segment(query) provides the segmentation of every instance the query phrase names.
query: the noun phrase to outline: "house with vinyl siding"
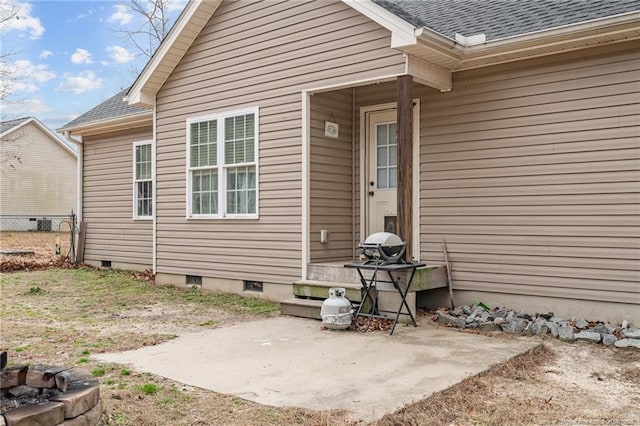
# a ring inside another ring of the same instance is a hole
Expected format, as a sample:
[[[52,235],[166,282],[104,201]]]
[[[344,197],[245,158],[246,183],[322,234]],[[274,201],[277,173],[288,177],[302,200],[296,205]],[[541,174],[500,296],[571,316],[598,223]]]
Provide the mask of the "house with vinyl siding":
[[[25,117],[0,122],[0,231],[55,231],[59,229],[69,231],[69,216],[76,208],[76,191],[77,157],[76,152],[59,137],[35,117]]]
[[[160,283],[191,284],[285,301],[309,287],[351,282],[342,265],[354,259],[356,245],[374,231],[391,230],[406,240],[411,259],[427,263],[421,289],[410,303],[438,304],[442,286],[443,240],[448,250],[456,303],[480,299],[487,304],[619,320],[626,317],[640,322],[640,4],[638,0],[573,2],[424,1],[379,0],[275,1],[189,1],[177,23],[131,87],[58,130],[81,143],[82,220],[86,223],[84,262],[106,266],[154,270]]]

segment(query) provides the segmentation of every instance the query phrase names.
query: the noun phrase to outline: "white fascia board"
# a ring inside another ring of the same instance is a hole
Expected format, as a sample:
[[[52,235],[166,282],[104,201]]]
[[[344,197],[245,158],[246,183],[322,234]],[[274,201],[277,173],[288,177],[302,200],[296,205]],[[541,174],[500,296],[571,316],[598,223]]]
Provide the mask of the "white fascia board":
[[[487,48],[512,45],[524,42],[536,40],[542,40],[574,34],[580,34],[592,31],[598,32],[607,28],[623,24],[636,23],[640,23],[640,11],[638,12],[632,12],[570,24],[552,28],[492,40],[486,43]],[[470,47],[469,50],[474,50],[474,47]]]
[[[441,54],[446,53],[451,59],[455,59],[456,65],[449,67],[456,71],[481,67],[519,60],[531,57],[542,56],[569,50],[573,50],[597,44],[601,39],[604,44],[610,42],[612,35],[617,35],[620,40],[638,38],[640,17],[640,12],[632,12],[619,15],[532,32],[488,41],[482,44],[473,46],[465,46],[426,28],[418,37],[418,41],[421,46],[434,50]]]
[[[379,24],[391,32],[392,39],[391,44],[392,49],[402,46],[417,44],[416,34],[421,30],[384,8],[376,4],[370,0],[341,0],[346,4],[370,19]]]
[[[97,134],[146,126],[152,126],[153,118],[153,111],[146,111],[140,113],[104,120],[90,122],[71,127],[65,127],[55,130],[59,133],[67,132],[70,135],[79,135],[84,136]]]
[[[162,78],[162,83],[148,84],[156,71],[166,60],[169,53],[173,53],[172,58],[166,65],[171,69],[175,67],[209,19],[192,19],[201,11],[205,17],[211,17],[220,4],[222,0],[190,0],[174,25],[136,80],[125,97],[126,101],[132,105],[153,107],[155,95],[168,76]],[[176,43],[184,38],[184,43]]]

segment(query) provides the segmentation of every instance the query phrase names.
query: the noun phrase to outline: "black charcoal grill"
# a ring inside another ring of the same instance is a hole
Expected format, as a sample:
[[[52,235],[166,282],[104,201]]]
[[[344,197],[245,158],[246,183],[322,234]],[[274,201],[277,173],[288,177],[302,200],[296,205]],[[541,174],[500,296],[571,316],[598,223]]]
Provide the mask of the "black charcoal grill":
[[[365,263],[369,264],[384,265],[405,263],[405,259],[406,243],[396,234],[385,232],[378,232],[368,236],[365,241],[359,244],[357,248],[358,254],[364,255],[367,259]]]

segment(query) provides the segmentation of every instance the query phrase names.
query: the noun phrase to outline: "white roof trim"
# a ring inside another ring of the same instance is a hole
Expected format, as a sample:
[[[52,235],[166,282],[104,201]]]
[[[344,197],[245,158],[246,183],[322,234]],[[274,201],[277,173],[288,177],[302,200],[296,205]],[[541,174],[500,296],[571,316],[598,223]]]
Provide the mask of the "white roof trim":
[[[628,41],[640,38],[640,12],[632,12],[623,14],[537,31],[489,41],[483,45],[471,46],[462,48],[461,60],[456,69],[469,69],[527,58],[541,56],[603,44],[621,41]]]
[[[417,43],[416,36],[421,30],[388,10],[378,5],[370,0],[341,0],[346,4],[375,22],[392,32],[392,38],[391,47],[395,47]]]
[[[598,29],[609,26],[640,21],[640,12],[629,12],[626,13],[579,22],[545,29],[492,40],[486,43],[491,44],[509,44],[524,39],[531,39],[547,37],[590,30]]]
[[[12,133],[29,124],[32,123],[43,132],[51,139],[59,145],[68,153],[77,159],[77,153],[70,147],[64,142],[53,132],[43,124],[35,117],[29,117],[17,125],[7,130],[0,135],[0,137],[4,137],[9,134]]]
[[[153,107],[156,93],[164,83],[210,18],[223,0],[190,0],[169,33],[163,41],[136,80],[123,100],[131,105],[138,106]],[[208,19],[193,19],[200,12]],[[152,82],[151,77],[156,77]],[[161,70],[163,74],[158,75]],[[170,51],[172,55],[168,55]]]
[[[618,35],[620,40],[640,38],[637,34],[639,30],[637,25],[630,25],[640,23],[640,12],[633,12],[581,22],[553,28],[502,38],[471,46],[466,46],[429,28],[417,28],[371,0],[341,0],[346,4],[373,20],[391,32],[391,47],[396,48],[410,55],[422,56],[421,53],[428,54],[430,60],[439,65],[452,70],[458,70],[474,68],[523,59],[528,57],[541,56],[593,45],[599,41],[609,42],[612,34]],[[575,48],[575,40],[584,44]]]
[[[147,126],[152,126],[153,120],[153,111],[145,111],[139,113],[126,115],[108,119],[88,122],[69,127],[64,127],[55,130],[60,133],[67,133],[71,135],[79,135],[83,136],[92,135]]]

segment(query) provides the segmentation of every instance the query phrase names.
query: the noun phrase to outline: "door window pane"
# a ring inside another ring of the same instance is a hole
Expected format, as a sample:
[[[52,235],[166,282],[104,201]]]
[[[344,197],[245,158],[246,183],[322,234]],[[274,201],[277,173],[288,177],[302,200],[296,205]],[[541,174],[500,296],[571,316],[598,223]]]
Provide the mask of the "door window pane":
[[[396,136],[396,123],[376,124],[376,142],[377,148],[376,153],[377,189],[384,189],[395,188],[397,179],[396,174],[397,151]]]

